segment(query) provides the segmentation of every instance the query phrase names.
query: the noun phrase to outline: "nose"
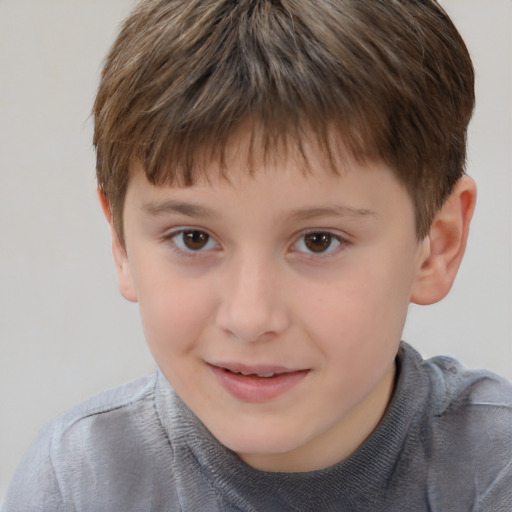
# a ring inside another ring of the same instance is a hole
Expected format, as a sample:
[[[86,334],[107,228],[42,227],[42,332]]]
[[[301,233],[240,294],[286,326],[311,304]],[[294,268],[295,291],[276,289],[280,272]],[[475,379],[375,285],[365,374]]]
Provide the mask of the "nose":
[[[216,321],[218,326],[237,340],[243,342],[252,342],[280,334],[288,328],[289,320],[282,280],[278,269],[255,259],[245,259],[245,261],[235,262],[226,269],[222,276],[221,291],[221,301],[218,308]]]

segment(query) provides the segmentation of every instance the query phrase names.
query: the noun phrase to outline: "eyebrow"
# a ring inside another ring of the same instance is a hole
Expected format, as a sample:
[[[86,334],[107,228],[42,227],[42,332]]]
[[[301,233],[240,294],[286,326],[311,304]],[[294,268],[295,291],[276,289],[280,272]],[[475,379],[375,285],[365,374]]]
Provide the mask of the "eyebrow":
[[[362,218],[367,217],[376,216],[375,212],[371,210],[363,208],[355,208],[342,205],[334,205],[330,207],[317,207],[296,209],[291,212],[290,217],[297,220],[308,220],[320,217],[334,216],[341,217]]]
[[[160,202],[150,202],[142,205],[142,211],[153,216],[158,216],[168,214],[178,214],[194,218],[212,218],[217,217],[213,209],[191,203],[173,200],[167,200]],[[289,215],[290,218],[296,220],[308,220],[317,218],[330,216],[360,218],[371,216],[376,216],[375,212],[371,210],[362,208],[355,208],[342,205],[334,205],[329,207],[311,207],[295,209]]]
[[[214,211],[206,207],[186,202],[171,200],[166,200],[161,202],[151,202],[143,204],[141,209],[144,212],[154,216],[158,216],[166,214],[179,214],[194,218],[215,217]]]

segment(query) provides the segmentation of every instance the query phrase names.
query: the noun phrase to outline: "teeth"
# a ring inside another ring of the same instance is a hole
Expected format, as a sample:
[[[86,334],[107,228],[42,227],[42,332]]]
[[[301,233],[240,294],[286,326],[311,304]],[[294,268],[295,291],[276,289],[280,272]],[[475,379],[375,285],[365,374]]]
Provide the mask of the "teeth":
[[[276,374],[272,372],[267,372],[269,373],[257,374],[256,374],[257,377],[264,378],[269,378],[274,376]],[[253,373],[251,373],[240,371],[235,371],[232,373],[236,373],[241,374],[244,376],[256,375]]]

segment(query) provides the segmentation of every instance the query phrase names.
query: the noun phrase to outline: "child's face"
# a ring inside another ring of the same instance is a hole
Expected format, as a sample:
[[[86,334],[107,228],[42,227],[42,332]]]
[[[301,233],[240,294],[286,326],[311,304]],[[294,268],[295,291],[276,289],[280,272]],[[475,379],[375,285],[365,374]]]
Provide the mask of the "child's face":
[[[128,188],[124,213],[126,252],[117,246],[121,290],[128,299],[139,301],[147,342],[161,370],[186,403],[218,439],[248,463],[264,470],[303,471],[327,466],[349,455],[362,443],[382,417],[392,392],[395,358],[413,288],[425,251],[425,243],[417,243],[412,202],[405,190],[383,164],[372,164],[365,168],[352,161],[348,171],[336,177],[320,159],[319,149],[309,148],[312,173],[306,176],[292,158],[257,170],[252,178],[246,171],[246,158],[240,155],[231,158],[229,181],[220,179],[186,188],[152,186],[139,170],[134,173]]]

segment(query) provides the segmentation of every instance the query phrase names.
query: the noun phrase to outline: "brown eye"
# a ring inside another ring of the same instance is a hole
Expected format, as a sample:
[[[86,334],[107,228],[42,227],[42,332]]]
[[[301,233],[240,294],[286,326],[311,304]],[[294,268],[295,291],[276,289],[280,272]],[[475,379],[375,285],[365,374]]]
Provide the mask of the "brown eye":
[[[328,254],[335,251],[345,245],[344,240],[335,234],[328,231],[311,231],[302,235],[293,246],[293,251],[295,251],[310,255],[321,255]]]
[[[327,250],[331,247],[333,236],[329,233],[324,233],[320,232],[318,233],[311,233],[304,236],[304,243],[307,249],[312,252],[319,253],[325,252]]]
[[[196,251],[202,249],[206,247],[210,239],[209,235],[204,232],[196,230],[189,231],[183,231],[183,243],[187,249]]]
[[[180,251],[186,253],[201,252],[219,249],[219,246],[215,240],[207,233],[201,230],[195,229],[182,229],[170,235],[166,238],[171,241],[174,246]]]

